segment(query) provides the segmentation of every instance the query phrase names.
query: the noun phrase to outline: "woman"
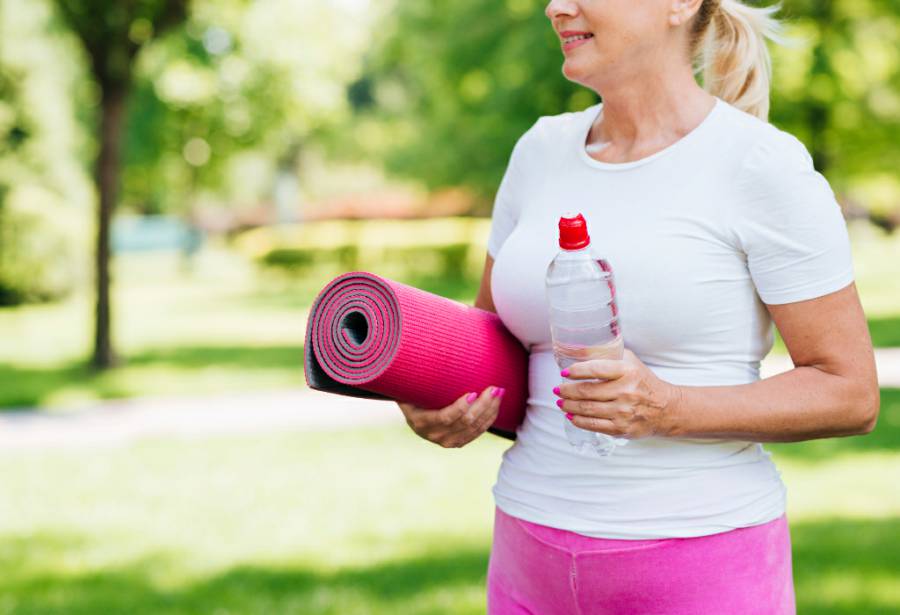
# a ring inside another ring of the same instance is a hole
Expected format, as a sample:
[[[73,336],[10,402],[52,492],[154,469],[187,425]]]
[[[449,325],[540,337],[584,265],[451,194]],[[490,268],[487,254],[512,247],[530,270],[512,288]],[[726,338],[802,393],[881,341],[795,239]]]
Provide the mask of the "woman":
[[[562,42],[564,76],[597,92],[604,102],[579,112],[541,118],[516,144],[496,199],[484,275],[476,305],[496,312],[530,351],[530,399],[514,445],[505,452],[496,484],[494,539],[488,573],[488,606],[491,613],[783,614],[795,612],[784,486],[761,442],[784,442],[867,433],[874,427],[880,405],[873,351],[855,286],[847,232],[833,194],[800,142],[767,123],[769,59],[764,39],[776,31],[770,10],[750,7],[733,0],[551,0],[545,11]],[[555,252],[558,216],[570,210],[584,213],[594,243],[615,269],[626,355],[622,361],[594,360],[573,364],[565,384],[551,352],[543,275]],[[490,388],[438,411],[400,405],[410,425],[420,436],[446,447],[463,446],[487,430],[498,411],[496,391]],[[579,453],[567,443],[563,426],[567,419],[582,428],[631,440],[607,458]],[[758,364],[771,348],[775,323],[796,366],[791,371],[760,381]],[[695,80],[694,65],[703,65],[705,90]]]

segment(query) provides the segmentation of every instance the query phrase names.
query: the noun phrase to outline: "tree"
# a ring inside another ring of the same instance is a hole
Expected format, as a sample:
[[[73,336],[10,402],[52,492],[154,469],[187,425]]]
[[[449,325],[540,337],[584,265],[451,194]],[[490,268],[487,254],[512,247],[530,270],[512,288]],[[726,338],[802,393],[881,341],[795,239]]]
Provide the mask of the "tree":
[[[98,126],[99,149],[96,160],[94,178],[98,196],[96,251],[96,312],[94,345],[92,364],[99,369],[110,367],[116,362],[111,336],[110,278],[110,245],[109,238],[111,218],[116,204],[121,162],[121,145],[124,119],[126,115],[128,97],[133,85],[134,60],[137,54],[151,39],[184,22],[187,15],[187,0],[55,0],[59,11],[86,51],[92,74],[100,90],[100,116]]]

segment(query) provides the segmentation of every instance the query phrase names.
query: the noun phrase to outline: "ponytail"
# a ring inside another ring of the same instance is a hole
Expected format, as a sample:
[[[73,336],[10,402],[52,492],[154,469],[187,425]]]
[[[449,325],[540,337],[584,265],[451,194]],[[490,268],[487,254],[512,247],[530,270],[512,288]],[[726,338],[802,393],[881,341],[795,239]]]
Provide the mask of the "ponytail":
[[[705,89],[710,93],[744,111],[764,120],[768,119],[770,88],[771,61],[766,45],[766,38],[780,43],[781,24],[772,16],[780,7],[751,7],[738,0],[704,0],[694,22],[691,42],[693,55],[697,58]]]

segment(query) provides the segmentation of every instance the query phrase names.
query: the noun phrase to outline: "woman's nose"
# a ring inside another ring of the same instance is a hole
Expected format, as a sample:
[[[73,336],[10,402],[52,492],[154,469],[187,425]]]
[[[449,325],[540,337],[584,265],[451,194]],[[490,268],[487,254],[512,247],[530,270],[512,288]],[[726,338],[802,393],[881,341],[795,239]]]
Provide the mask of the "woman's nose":
[[[550,0],[545,9],[545,14],[551,21],[560,16],[574,16],[577,12],[577,3],[572,0]]]

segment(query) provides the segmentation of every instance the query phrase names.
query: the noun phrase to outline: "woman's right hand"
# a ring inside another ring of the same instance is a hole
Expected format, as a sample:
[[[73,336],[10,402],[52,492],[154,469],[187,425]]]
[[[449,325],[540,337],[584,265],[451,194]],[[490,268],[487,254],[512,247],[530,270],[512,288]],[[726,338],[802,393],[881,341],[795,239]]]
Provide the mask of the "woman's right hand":
[[[405,417],[408,424],[416,434],[445,448],[459,448],[478,438],[493,424],[497,417],[504,389],[492,386],[485,389],[480,396],[475,393],[469,393],[459,398],[452,404],[439,410],[423,409],[408,403],[397,402]]]

